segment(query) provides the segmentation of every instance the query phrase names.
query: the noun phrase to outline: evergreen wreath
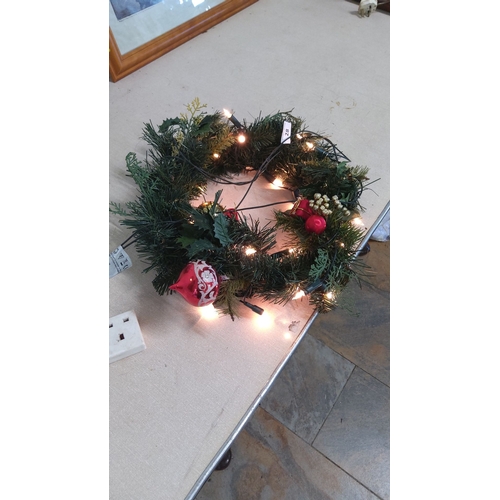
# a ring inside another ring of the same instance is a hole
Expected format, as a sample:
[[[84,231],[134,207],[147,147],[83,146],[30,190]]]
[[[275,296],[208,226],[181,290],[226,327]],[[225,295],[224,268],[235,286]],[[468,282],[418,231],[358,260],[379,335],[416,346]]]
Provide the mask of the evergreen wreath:
[[[196,98],[179,117],[164,120],[156,129],[151,123],[144,125],[142,137],[150,147],[143,163],[133,151],[126,156],[126,169],[137,185],[140,195],[123,207],[111,201],[110,211],[122,217],[121,223],[132,230],[132,236],[123,243],[135,244],[138,253],[148,265],[143,272],[155,271],[153,285],[158,294],[173,293],[169,288],[190,261],[202,260],[211,265],[221,279],[217,297],[213,305],[221,314],[229,314],[234,321],[241,303],[258,312],[263,310],[247,302],[251,296],[279,304],[288,303],[302,289],[317,312],[328,312],[336,306],[339,293],[352,278],[360,280],[360,263],[357,259],[358,247],[364,235],[363,229],[351,222],[364,210],[359,199],[367,185],[367,167],[349,166],[349,159],[327,138],[307,130],[303,120],[286,111],[241,123],[229,113],[208,114],[202,110],[207,106]],[[274,210],[275,223],[262,226],[258,221],[240,215],[239,206],[260,175],[271,181],[278,178],[294,197],[294,208],[287,211]],[[221,189],[213,200],[196,207],[191,205],[204,194],[209,181],[222,186],[229,184],[247,185],[245,194],[237,207],[227,209],[220,205]],[[284,232],[289,249],[275,251],[277,230]],[[305,228],[312,215],[327,222],[318,229]],[[285,121],[291,126],[288,142],[282,139]],[[251,173],[251,180],[238,181],[238,174]]]

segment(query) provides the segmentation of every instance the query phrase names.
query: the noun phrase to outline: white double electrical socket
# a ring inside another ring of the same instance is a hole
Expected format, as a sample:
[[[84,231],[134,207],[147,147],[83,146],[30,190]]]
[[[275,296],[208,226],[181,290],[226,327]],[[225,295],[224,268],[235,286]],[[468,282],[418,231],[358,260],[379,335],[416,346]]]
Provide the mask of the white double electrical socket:
[[[138,353],[146,348],[136,315],[133,311],[129,311],[110,318],[109,323],[109,362],[111,363],[119,360],[131,355]]]

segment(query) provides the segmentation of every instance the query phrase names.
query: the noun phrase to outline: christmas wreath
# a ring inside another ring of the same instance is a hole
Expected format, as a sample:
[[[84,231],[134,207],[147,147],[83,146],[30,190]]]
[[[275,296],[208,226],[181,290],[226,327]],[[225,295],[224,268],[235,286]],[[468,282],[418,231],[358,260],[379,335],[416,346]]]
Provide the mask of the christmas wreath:
[[[135,201],[126,202],[125,207],[111,201],[110,211],[121,217],[120,223],[133,230],[128,244],[135,244],[138,254],[147,264],[144,272],[155,271],[153,285],[158,294],[179,292],[193,305],[213,304],[220,313],[228,314],[234,319],[242,303],[259,313],[263,310],[247,301],[253,297],[282,304],[305,293],[318,312],[328,312],[336,306],[339,293],[353,277],[359,280],[358,247],[364,235],[364,228],[355,222],[364,209],[360,204],[360,197],[367,185],[367,167],[349,166],[349,159],[327,138],[307,130],[302,119],[285,112],[259,117],[251,123],[241,123],[229,112],[205,113],[205,106],[196,98],[179,117],[164,120],[157,128],[150,123],[144,125],[143,138],[150,148],[142,163],[132,151],[126,157],[126,167],[140,193]],[[221,205],[221,188],[213,200],[199,204],[209,181],[220,185],[237,184],[246,186],[244,197],[260,175],[271,181],[279,180],[283,188],[289,190],[294,201],[293,209],[284,211],[274,209],[275,223],[265,225],[243,215],[238,206],[228,208]],[[287,247],[276,250],[276,235],[279,230],[286,236]]]

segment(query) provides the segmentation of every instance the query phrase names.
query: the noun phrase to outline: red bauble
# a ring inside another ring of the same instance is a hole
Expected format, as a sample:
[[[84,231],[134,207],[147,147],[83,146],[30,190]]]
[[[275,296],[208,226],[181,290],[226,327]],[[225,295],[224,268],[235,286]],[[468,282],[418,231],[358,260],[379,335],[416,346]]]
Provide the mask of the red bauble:
[[[168,288],[181,294],[187,302],[195,306],[204,306],[213,303],[216,299],[219,289],[219,281],[216,273],[212,266],[201,260],[188,263],[180,274],[177,282]]]
[[[309,200],[305,199],[301,199],[297,202],[295,204],[292,210],[292,214],[293,214],[300,217],[304,220],[307,220],[313,213],[311,208],[309,205]]]
[[[239,221],[239,217],[237,209],[231,208],[226,210],[222,213],[228,217],[233,219],[237,221]]]
[[[322,216],[316,215],[312,215],[305,221],[305,229],[310,232],[320,235],[326,228],[326,220]]]

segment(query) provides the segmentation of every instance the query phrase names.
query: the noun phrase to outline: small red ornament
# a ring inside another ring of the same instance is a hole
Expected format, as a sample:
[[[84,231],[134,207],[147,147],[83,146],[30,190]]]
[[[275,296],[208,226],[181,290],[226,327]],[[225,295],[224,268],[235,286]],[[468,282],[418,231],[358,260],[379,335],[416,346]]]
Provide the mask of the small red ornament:
[[[316,215],[312,215],[305,221],[305,229],[310,232],[320,235],[326,228],[326,220],[322,216]]]
[[[199,260],[188,263],[180,274],[177,282],[169,287],[170,290],[174,290],[181,294],[186,301],[192,305],[200,307],[211,304],[216,300],[219,289],[219,281],[216,273],[212,266],[208,265],[205,261]]]
[[[233,219],[237,221],[239,221],[239,217],[238,212],[236,209],[232,208],[228,209],[227,209],[222,213],[228,217]]]
[[[306,199],[304,198],[297,201],[291,211],[292,214],[302,218],[303,220],[307,220],[313,213],[311,208],[309,204],[310,202]]]

